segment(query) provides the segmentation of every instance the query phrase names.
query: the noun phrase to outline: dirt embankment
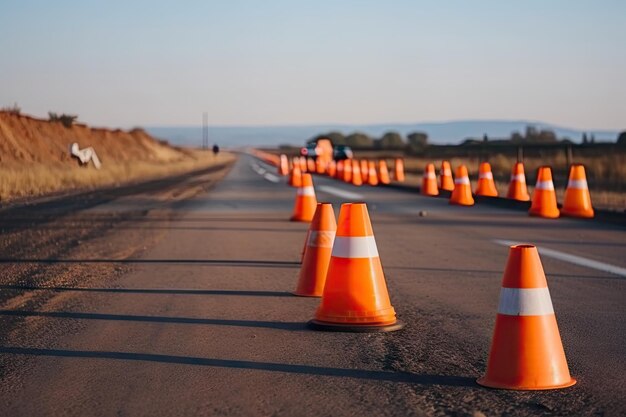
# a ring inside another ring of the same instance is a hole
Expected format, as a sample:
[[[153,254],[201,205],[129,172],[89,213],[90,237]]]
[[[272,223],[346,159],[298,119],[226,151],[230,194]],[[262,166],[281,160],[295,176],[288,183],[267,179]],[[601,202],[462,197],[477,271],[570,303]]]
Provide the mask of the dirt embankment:
[[[0,110],[0,201],[4,202],[18,198],[37,196],[70,190],[113,185],[171,175],[228,161],[234,157],[228,153],[215,158],[211,152],[174,147],[154,138],[141,129],[134,129],[129,131],[92,128],[83,124],[75,124],[67,128],[61,122],[53,122]],[[80,149],[92,146],[102,164],[102,169],[96,170],[92,163],[80,167],[77,160],[70,155],[69,147],[73,143],[78,143]]]

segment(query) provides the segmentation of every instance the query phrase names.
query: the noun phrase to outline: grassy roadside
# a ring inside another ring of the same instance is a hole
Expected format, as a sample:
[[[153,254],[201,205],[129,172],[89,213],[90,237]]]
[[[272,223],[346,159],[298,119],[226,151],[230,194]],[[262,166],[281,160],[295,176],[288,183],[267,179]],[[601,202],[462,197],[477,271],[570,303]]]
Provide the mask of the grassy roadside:
[[[224,152],[215,157],[211,151],[195,150],[186,150],[186,158],[170,161],[125,161],[117,163],[108,161],[102,165],[102,169],[96,170],[91,164],[86,167],[79,167],[76,163],[66,164],[61,163],[51,164],[30,163],[22,164],[4,164],[0,166],[0,202],[4,203],[20,198],[41,196],[53,193],[81,189],[91,189],[106,186],[113,186],[131,182],[155,179],[183,173],[232,161],[236,158],[235,154]]]

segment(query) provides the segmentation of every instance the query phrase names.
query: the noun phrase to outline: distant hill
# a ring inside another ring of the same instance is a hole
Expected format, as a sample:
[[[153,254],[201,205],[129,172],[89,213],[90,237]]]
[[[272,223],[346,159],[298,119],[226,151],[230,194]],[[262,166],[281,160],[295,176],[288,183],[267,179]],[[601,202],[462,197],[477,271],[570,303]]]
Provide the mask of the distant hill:
[[[584,131],[552,125],[547,123],[522,120],[511,121],[483,120],[457,121],[407,124],[380,124],[362,125],[332,124],[277,126],[254,126],[248,127],[226,126],[209,126],[209,144],[217,143],[222,146],[277,146],[282,144],[303,145],[306,140],[318,134],[330,131],[338,131],[347,134],[358,131],[377,137],[388,131],[396,131],[403,135],[416,131],[428,132],[430,144],[457,144],[469,137],[481,138],[485,133],[491,138],[508,138],[513,131],[523,133],[529,124],[539,129],[549,129],[554,131],[559,138],[567,137],[576,143],[580,143],[583,132],[589,135],[593,134],[598,142],[604,141],[615,142],[619,132],[606,130],[592,130]],[[148,133],[178,145],[194,146],[202,144],[202,126],[192,127],[146,127]]]

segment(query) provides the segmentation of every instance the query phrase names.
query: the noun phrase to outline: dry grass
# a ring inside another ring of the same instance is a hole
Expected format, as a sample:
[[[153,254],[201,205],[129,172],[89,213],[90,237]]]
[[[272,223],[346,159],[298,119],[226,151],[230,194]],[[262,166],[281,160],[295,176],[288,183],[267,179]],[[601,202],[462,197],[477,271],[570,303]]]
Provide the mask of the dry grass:
[[[20,165],[16,164],[11,165],[3,164],[0,168],[0,201],[5,202],[18,198],[44,195],[57,192],[80,189],[88,189],[105,186],[120,185],[126,183],[154,179],[179,174],[233,160],[236,155],[223,152],[216,157],[209,151],[194,150],[185,152],[189,155],[185,158],[173,161],[145,161],[112,163],[108,162],[103,165],[101,170],[96,170],[91,164],[87,167],[79,167],[76,163],[66,164],[61,163],[51,164],[29,163]]]

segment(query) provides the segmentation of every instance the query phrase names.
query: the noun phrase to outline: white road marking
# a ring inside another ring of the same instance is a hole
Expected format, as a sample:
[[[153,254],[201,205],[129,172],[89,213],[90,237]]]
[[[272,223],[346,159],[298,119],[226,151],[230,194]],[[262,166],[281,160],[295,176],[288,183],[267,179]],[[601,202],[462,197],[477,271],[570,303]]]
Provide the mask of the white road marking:
[[[265,173],[265,175],[263,177],[267,180],[274,183],[278,183],[280,181],[279,177],[270,173]]]
[[[360,194],[347,191],[331,186],[322,185],[317,187],[318,190],[323,192],[343,198],[350,200],[362,200],[365,198]]]
[[[574,255],[542,247],[536,247],[541,255],[563,261],[593,269],[614,274],[622,277],[626,277],[626,268],[624,268],[609,264]],[[520,244],[519,242],[495,239],[494,242],[501,245],[510,246]]]

